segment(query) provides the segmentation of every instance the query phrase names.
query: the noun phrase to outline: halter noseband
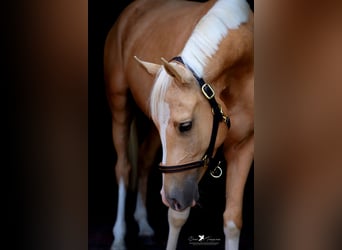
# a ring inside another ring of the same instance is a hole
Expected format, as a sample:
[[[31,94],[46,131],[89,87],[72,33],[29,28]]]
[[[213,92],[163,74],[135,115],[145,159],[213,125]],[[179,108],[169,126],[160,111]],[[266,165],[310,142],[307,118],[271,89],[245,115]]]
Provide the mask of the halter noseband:
[[[219,124],[219,122],[225,122],[229,130],[230,127],[230,118],[224,114],[221,107],[217,102],[215,98],[215,93],[213,89],[210,84],[205,82],[202,78],[198,77],[196,73],[187,65],[183,62],[182,58],[178,56],[179,57],[175,57],[170,61],[176,61],[182,64],[188,68],[196,79],[201,89],[203,94],[209,102],[211,106],[213,115],[213,123],[211,136],[210,140],[209,145],[204,155],[201,160],[184,164],[176,165],[171,166],[159,165],[159,169],[164,173],[172,173],[184,171],[191,169],[200,167],[204,166],[208,166],[210,170],[211,175],[216,178],[220,177],[222,173],[222,169],[219,166],[221,162],[216,161],[216,154],[213,158],[213,153],[217,135]]]

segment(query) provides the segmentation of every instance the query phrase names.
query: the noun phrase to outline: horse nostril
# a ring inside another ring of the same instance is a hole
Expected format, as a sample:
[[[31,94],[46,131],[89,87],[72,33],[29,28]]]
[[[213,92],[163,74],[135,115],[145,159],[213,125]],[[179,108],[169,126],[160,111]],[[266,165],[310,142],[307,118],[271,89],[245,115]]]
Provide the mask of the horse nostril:
[[[169,204],[171,207],[173,209],[177,211],[181,210],[182,209],[182,205],[174,198],[170,198],[169,200]]]

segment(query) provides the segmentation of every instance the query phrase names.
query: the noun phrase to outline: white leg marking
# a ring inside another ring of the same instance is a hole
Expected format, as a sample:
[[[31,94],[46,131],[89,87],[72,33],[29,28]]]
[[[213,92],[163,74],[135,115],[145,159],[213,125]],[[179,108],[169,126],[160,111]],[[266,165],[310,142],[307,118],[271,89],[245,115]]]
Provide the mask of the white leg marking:
[[[138,191],[137,198],[136,207],[134,215],[134,217],[138,224],[139,228],[139,236],[150,236],[154,235],[154,231],[149,224],[147,220],[147,214],[145,205],[142,199],[141,193],[139,192]]]
[[[166,250],[175,250],[177,246],[178,239],[180,231],[182,227],[188,218],[190,211],[190,207],[189,207],[182,211],[176,211],[170,208],[169,207],[168,214],[169,228],[169,232]]]
[[[225,250],[238,250],[239,248],[239,244],[240,230],[238,229],[233,221],[228,221],[227,225],[228,226],[224,228],[225,238]]]
[[[126,191],[125,186],[123,178],[121,178],[119,182],[119,186],[118,191],[119,195],[118,200],[118,204],[117,215],[115,224],[113,228],[114,241],[111,247],[111,250],[124,250],[126,249],[125,244],[126,226],[125,219],[125,211]]]

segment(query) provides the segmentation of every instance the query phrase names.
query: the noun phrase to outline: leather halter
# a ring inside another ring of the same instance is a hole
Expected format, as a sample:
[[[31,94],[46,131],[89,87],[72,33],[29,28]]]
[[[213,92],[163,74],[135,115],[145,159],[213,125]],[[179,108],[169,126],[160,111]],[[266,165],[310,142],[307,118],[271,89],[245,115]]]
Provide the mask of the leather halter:
[[[201,89],[203,94],[209,102],[211,106],[213,115],[213,123],[211,136],[210,140],[209,145],[204,155],[201,160],[179,165],[167,166],[159,164],[159,169],[164,173],[172,173],[184,171],[205,166],[209,167],[211,175],[216,178],[220,177],[222,173],[222,170],[219,165],[222,164],[216,158],[216,154],[213,158],[213,153],[217,135],[219,124],[219,122],[225,122],[229,130],[230,127],[230,118],[224,114],[221,107],[217,102],[215,98],[215,93],[212,87],[196,74],[189,65],[185,64],[180,56],[175,57],[170,61],[176,61],[182,64],[190,70],[197,81]]]

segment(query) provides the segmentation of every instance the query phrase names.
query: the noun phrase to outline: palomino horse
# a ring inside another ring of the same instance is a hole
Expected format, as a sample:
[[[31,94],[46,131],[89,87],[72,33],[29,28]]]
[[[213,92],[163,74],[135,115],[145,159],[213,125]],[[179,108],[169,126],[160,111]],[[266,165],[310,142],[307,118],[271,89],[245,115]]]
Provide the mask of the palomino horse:
[[[117,153],[116,174],[119,193],[117,218],[113,229],[114,239],[112,249],[125,249],[124,239],[126,230],[125,217],[125,198],[132,163],[128,157],[129,135],[133,116],[131,100],[152,120],[159,133],[152,129],[140,148],[138,162],[140,170],[135,218],[138,222],[140,235],[153,235],[153,229],[149,226],[146,216],[146,187],[148,170],[161,143],[163,152],[160,168],[162,172],[163,184],[161,190],[162,201],[168,208],[169,234],[167,244],[167,250],[176,249],[179,232],[186,221],[191,207],[195,205],[199,197],[198,190],[198,183],[207,169],[214,176],[221,175],[221,166],[216,164],[216,152],[221,148],[227,161],[226,190],[226,207],[223,215],[225,239],[225,249],[238,250],[240,230],[242,226],[242,210],[243,192],[246,180],[254,155],[254,76],[253,53],[253,14],[245,0],[215,0],[202,3],[189,1],[171,0],[136,0],[121,15],[109,33],[106,41],[104,63],[108,98],[112,113],[112,127],[114,145]]]

